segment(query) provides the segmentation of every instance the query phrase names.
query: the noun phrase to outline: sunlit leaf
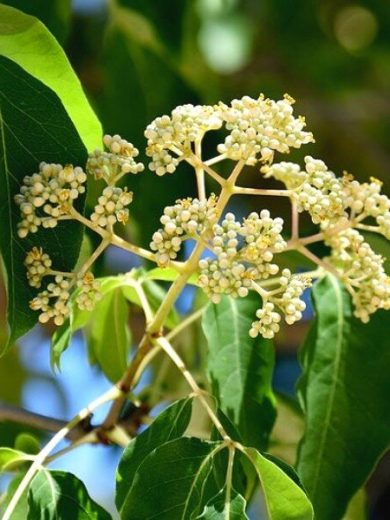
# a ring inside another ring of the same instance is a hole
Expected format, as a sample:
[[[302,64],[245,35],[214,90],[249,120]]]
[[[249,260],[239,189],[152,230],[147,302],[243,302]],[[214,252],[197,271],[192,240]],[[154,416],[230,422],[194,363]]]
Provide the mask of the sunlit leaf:
[[[86,98],[80,83],[69,62],[63,50],[56,40],[38,19],[8,6],[0,5],[0,55],[10,59],[57,94],[64,108],[77,130],[85,147],[89,151],[101,146],[101,136],[102,132],[100,124]],[[26,108],[30,103],[35,116],[40,115],[39,104],[26,100]],[[34,150],[37,148],[30,143],[28,149]],[[53,115],[52,107],[45,116]],[[54,127],[55,120],[51,123]],[[34,135],[31,131],[30,138]],[[80,162],[81,167],[85,164]]]
[[[269,520],[313,520],[314,516],[312,506],[304,491],[278,466],[263,456],[253,448],[245,448],[245,452],[255,468],[258,476]]]
[[[29,508],[27,520],[36,520],[41,517],[47,520],[84,520],[110,520],[111,516],[99,505],[91,499],[84,484],[76,477],[73,474],[60,471],[50,471],[43,468],[34,478],[30,486],[28,496],[28,504]]]
[[[70,271],[76,262],[82,238],[82,227],[77,223],[62,222],[52,230],[42,230],[26,239],[20,239],[17,234],[17,223],[19,219],[19,211],[14,201],[14,196],[18,191],[25,175],[30,175],[37,171],[40,161],[79,164],[84,164],[86,159],[86,150],[73,124],[56,94],[9,59],[0,56],[0,180],[2,188],[0,192],[0,247],[6,269],[8,296],[8,320],[10,328],[10,343],[30,329],[38,320],[38,313],[29,308],[29,302],[36,293],[27,283],[24,261],[26,253],[34,245],[39,245],[51,258],[56,269],[64,271]],[[79,199],[76,206],[81,210],[83,205],[83,197]],[[0,17],[4,7],[0,6]],[[0,55],[1,51],[1,35],[0,37]]]

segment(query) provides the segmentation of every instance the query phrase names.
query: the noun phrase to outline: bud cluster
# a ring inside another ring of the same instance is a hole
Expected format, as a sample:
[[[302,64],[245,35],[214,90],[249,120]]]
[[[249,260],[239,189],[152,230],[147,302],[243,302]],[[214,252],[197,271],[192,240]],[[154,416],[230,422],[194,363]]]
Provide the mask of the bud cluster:
[[[165,115],[157,118],[146,128],[145,135],[148,141],[146,153],[152,159],[149,164],[149,168],[160,176],[166,173],[174,173],[180,160],[180,155],[186,155],[191,153],[191,144],[201,140],[206,131],[222,128],[222,121],[219,111],[216,107],[210,106],[194,106],[190,104],[177,107],[172,111],[170,116]],[[174,149],[175,153],[171,154]],[[177,151],[179,155],[177,159]]]
[[[98,203],[95,205],[94,210],[90,217],[91,221],[101,227],[112,226],[118,222],[125,224],[128,220],[129,216],[129,212],[126,207],[132,202],[133,197],[133,193],[119,187],[108,186],[103,190],[102,194],[98,199]]]
[[[63,324],[70,311],[68,303],[70,298],[71,282],[62,275],[56,275],[54,282],[49,283],[46,289],[38,294],[30,303],[31,309],[40,311],[39,320],[42,323],[47,323],[51,318],[58,327]]]
[[[218,151],[235,161],[243,159],[248,164],[255,164],[259,159],[266,162],[273,160],[274,151],[288,153],[291,148],[299,148],[302,144],[313,142],[313,134],[304,131],[305,121],[302,117],[294,118],[292,105],[294,101],[290,96],[286,95],[283,100],[274,101],[261,95],[256,100],[246,95],[241,99],[232,101],[230,106],[220,103],[221,115],[226,125],[226,129],[230,131],[223,144],[218,145]]]
[[[296,203],[299,212],[307,211],[311,216],[313,223],[325,225],[336,221],[345,214],[346,203],[344,193],[344,184],[341,179],[338,179],[333,172],[329,171],[327,167],[323,161],[314,159],[309,156],[305,156],[305,171],[302,171],[299,165],[293,163],[283,162],[263,167],[262,170],[266,177],[272,177],[284,183],[288,189],[292,191],[291,198]]]
[[[304,275],[293,275],[289,269],[283,269],[282,276],[277,280],[280,286],[278,289],[268,292],[262,289],[263,304],[262,308],[258,309],[256,313],[257,321],[254,321],[249,332],[250,336],[254,338],[260,335],[266,338],[273,338],[276,333],[280,330],[280,323],[282,318],[281,313],[283,313],[285,322],[290,325],[302,319],[302,312],[306,309],[306,304],[301,298],[304,291],[311,285],[311,281],[310,277]]]
[[[82,277],[77,280],[77,286],[78,290],[77,295],[75,299],[78,306],[80,310],[92,311],[97,301],[99,301],[102,297],[100,282],[94,278],[94,275],[90,272],[86,272]]]
[[[26,237],[29,233],[33,233],[37,232],[39,227],[50,228],[56,227],[59,219],[64,216],[68,215],[73,202],[81,194],[85,192],[85,184],[87,177],[82,168],[69,165],[63,166],[59,164],[50,164],[42,162],[39,166],[39,172],[32,175],[24,177],[20,191],[15,197],[16,204],[20,207],[21,219],[18,225],[18,234],[20,238]]]
[[[134,158],[139,155],[139,151],[130,143],[123,139],[118,135],[111,136],[105,134],[103,141],[107,151],[96,150],[89,155],[86,168],[88,173],[94,175],[95,179],[104,179],[106,183],[110,185],[114,184],[124,175],[128,173],[136,174],[143,171],[144,167],[142,163],[137,163]]]
[[[198,237],[204,232],[206,228],[211,228],[217,219],[216,210],[217,198],[212,194],[206,201],[201,201],[189,198],[177,200],[175,205],[166,207],[160,221],[164,227],[154,233],[150,247],[156,254],[157,261],[160,266],[166,266],[170,260],[176,259],[181,247],[183,241],[188,238],[194,238]]]
[[[361,221],[367,217],[373,217],[378,225],[377,231],[382,234],[388,239],[390,239],[390,199],[385,195],[381,193],[382,182],[375,178],[371,178],[369,183],[360,183],[353,179],[345,185],[345,194],[346,204],[351,210],[353,217]]]
[[[273,101],[261,95],[256,99],[246,96],[226,104],[193,106],[189,104],[177,107],[170,114],[156,118],[146,129],[147,146],[146,153],[151,159],[148,167],[158,175],[173,173],[182,159],[188,161],[195,170],[200,198],[179,199],[174,205],[166,207],[160,221],[162,226],[153,234],[150,248],[154,254],[136,246],[128,247],[163,267],[177,258],[185,239],[194,239],[205,246],[207,256],[198,262],[199,285],[214,303],[219,303],[222,294],[245,298],[250,290],[255,290],[261,295],[263,302],[250,331],[251,336],[261,335],[269,339],[279,330],[282,316],[288,325],[300,320],[305,306],[301,296],[311,280],[305,275],[295,275],[285,268],[279,276],[279,266],[273,258],[287,249],[297,249],[314,262],[339,274],[353,298],[356,315],[364,322],[379,308],[390,309],[390,280],[384,270],[384,259],[373,251],[358,230],[375,231],[390,239],[390,199],[381,192],[381,182],[375,179],[361,183],[348,174],[338,178],[321,160],[306,155],[304,169],[292,162],[273,163],[275,152],[288,153],[292,149],[313,141],[312,133],[305,131],[305,119],[293,115],[293,99],[286,95],[283,100]],[[86,171],[107,184],[98,200],[88,222],[72,208],[73,202],[85,191],[86,175],[80,167],[41,163],[38,172],[26,177],[15,200],[22,212],[17,234],[22,238],[37,231],[39,227],[54,228],[61,219],[76,218],[105,237],[100,227],[111,231],[116,222],[127,223],[129,216],[128,207],[133,197],[132,192],[115,186],[124,174],[141,172],[144,167],[134,159],[140,154],[133,145],[117,135],[104,137],[105,150],[90,153]],[[28,253],[25,263],[29,285],[40,288],[43,276],[55,276],[54,280],[31,303],[31,307],[41,311],[40,321],[45,322],[54,317],[55,324],[61,324],[67,314],[70,291],[76,288],[75,300],[81,309],[91,310],[100,296],[99,285],[90,271],[79,276],[52,270],[50,257],[36,246]],[[283,183],[287,190],[271,190],[270,195],[287,195],[293,203],[292,238],[287,244],[282,235],[284,222],[281,218],[271,218],[269,211],[252,212],[240,222],[230,211],[219,221],[228,199],[235,194],[267,194],[266,190],[235,185],[244,165],[254,165],[262,162],[261,170],[265,178],[273,178]],[[223,128],[229,133],[217,147],[220,155],[205,161],[201,156],[201,142],[206,132]],[[300,237],[297,213],[307,212],[321,231],[309,237]],[[223,188],[219,203],[214,195],[205,199],[204,175],[210,175]],[[239,161],[227,180],[211,167],[224,159]],[[329,258],[319,260],[308,248],[317,240],[323,240],[330,249]]]
[[[29,285],[36,288],[40,288],[42,282],[42,278],[48,274],[49,274],[52,263],[50,256],[43,252],[42,248],[33,247],[31,251],[27,255],[24,264],[27,269],[27,277]]]
[[[229,294],[235,297],[244,297],[248,294],[248,290],[251,286],[253,280],[261,280],[277,274],[279,269],[277,264],[271,263],[275,252],[280,253],[285,248],[286,244],[281,235],[284,221],[280,218],[272,219],[268,210],[264,210],[259,214],[253,212],[242,223],[237,222],[233,213],[227,213],[221,223],[213,226],[213,236],[209,244],[209,249],[215,254],[217,258],[204,258],[199,263],[200,272],[199,284],[214,303],[219,303],[222,294]]]
[[[340,273],[341,278],[352,295],[353,302],[355,306],[355,315],[364,322],[368,322],[370,315],[380,308],[390,309],[390,277],[386,275],[383,265],[384,263],[384,258],[374,252],[369,244],[365,242],[364,237],[356,230],[352,229],[348,229],[336,234],[328,236],[326,242],[331,248],[331,254],[327,260],[333,264]]]

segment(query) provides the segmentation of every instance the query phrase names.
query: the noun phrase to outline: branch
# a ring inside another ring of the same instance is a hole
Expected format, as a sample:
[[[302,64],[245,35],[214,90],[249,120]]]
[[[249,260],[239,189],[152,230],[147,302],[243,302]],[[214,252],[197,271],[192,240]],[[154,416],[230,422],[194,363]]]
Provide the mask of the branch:
[[[0,423],[8,421],[48,432],[56,433],[67,425],[68,421],[32,412],[20,407],[3,403],[0,403]],[[100,432],[102,424],[91,425],[92,414],[83,420],[67,433],[65,437],[73,443],[75,443],[86,436],[86,435],[95,431]],[[135,434],[139,426],[140,416],[146,413],[144,409],[135,407],[132,412],[119,420],[118,425],[131,435]],[[96,436],[96,442],[107,444],[106,440],[102,437]]]

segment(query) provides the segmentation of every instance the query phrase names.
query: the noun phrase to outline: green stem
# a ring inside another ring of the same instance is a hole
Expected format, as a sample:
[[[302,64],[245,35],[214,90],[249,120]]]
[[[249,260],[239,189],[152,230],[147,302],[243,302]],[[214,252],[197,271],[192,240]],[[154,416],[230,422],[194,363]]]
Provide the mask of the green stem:
[[[159,345],[166,353],[180,371],[195,395],[198,399],[209,416],[212,422],[224,440],[230,441],[229,436],[223,427],[215,412],[210,406],[201,388],[200,388],[190,372],[185,365],[183,360],[165,337],[161,337],[153,340],[154,344]]]

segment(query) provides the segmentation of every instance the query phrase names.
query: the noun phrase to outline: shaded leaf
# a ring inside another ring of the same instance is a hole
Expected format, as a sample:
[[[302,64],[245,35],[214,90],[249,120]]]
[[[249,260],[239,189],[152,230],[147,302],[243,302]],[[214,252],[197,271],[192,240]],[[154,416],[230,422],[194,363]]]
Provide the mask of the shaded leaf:
[[[329,275],[314,286],[313,295],[316,312],[316,318],[303,347],[301,358],[304,371],[299,384],[299,392],[306,416],[305,434],[300,447],[298,463],[298,473],[312,501],[317,520],[341,519],[349,501],[367,479],[378,459],[390,443],[390,381],[389,377],[390,355],[388,332],[389,313],[379,310],[366,325],[354,317],[350,297],[335,277]]]
[[[229,490],[225,486],[220,492],[209,501],[201,515],[196,518],[207,520],[244,520],[248,519],[247,515],[245,514],[246,500],[233,489]]]
[[[218,487],[213,476],[214,458],[221,448],[221,443],[217,442],[203,441],[196,438],[181,437],[170,441],[154,449],[144,460],[136,472],[133,485],[120,509],[121,518],[125,519],[134,518],[138,520],[146,520],[152,518],[157,520],[190,519],[199,515],[210,498],[218,492]]]
[[[8,304],[8,321],[11,330],[9,344],[31,328],[37,321],[38,313],[30,309],[28,303],[36,293],[27,283],[25,268],[23,264],[26,253],[34,245],[40,245],[51,258],[56,269],[69,272],[76,263],[82,238],[82,227],[76,223],[62,222],[53,230],[42,230],[26,239],[22,240],[17,236],[17,223],[19,219],[19,211],[14,201],[14,196],[18,191],[24,176],[36,172],[41,161],[80,164],[84,164],[86,160],[86,150],[64,108],[58,97],[42,83],[28,74],[11,60],[0,56],[0,180],[2,188],[0,192],[0,245],[7,274]],[[82,210],[83,197],[75,205]],[[3,9],[0,5],[0,18]]]
[[[0,515],[2,515],[5,511],[16,490],[21,482],[23,475],[16,475],[11,481],[8,486],[6,493],[0,501]],[[28,505],[27,501],[28,497],[28,490],[25,490],[18,502],[12,514],[12,520],[26,520],[28,512]]]
[[[36,520],[41,517],[47,520],[84,520],[110,520],[111,516],[99,505],[91,499],[84,484],[76,477],[70,473],[59,471],[49,471],[43,468],[35,477],[30,486],[28,496],[28,504],[29,508],[27,520]]]
[[[192,399],[186,398],[172,404],[155,418],[152,425],[130,442],[124,451],[118,467],[117,475],[116,498],[116,504],[123,516],[128,506],[129,497],[137,470],[147,456],[156,448],[164,443],[181,436],[185,431],[190,421],[192,409]]]
[[[32,2],[27,2],[24,0],[3,0],[3,4],[9,5],[22,11],[27,14],[34,16],[41,20],[55,37],[61,42],[65,41],[66,34],[67,36],[71,12],[71,0],[35,0]]]
[[[38,439],[33,435],[28,433],[22,432],[16,437],[14,446],[16,450],[22,451],[22,452],[30,454],[36,454],[40,452],[40,443]]]
[[[272,342],[259,337],[254,339],[249,336],[249,330],[259,304],[258,298],[250,296],[244,299],[235,299],[225,295],[218,305],[210,303],[203,315],[203,329],[209,345],[208,366],[208,371],[212,386],[213,392],[221,409],[238,429],[242,437],[244,444],[265,448],[275,419],[274,397],[272,392],[271,381],[274,363],[274,355]]]

